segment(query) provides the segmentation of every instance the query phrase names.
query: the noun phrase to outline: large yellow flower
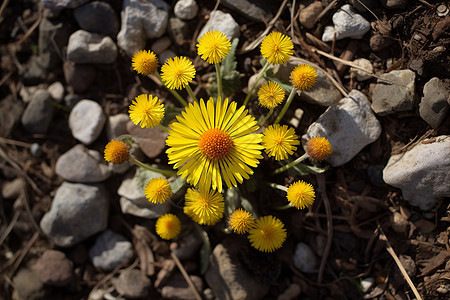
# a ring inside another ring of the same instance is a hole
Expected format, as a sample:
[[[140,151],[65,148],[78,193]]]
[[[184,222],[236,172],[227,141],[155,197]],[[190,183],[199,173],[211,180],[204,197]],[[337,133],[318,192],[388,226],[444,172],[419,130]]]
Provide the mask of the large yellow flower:
[[[261,52],[262,56],[266,58],[269,63],[274,64],[283,64],[292,56],[293,52],[293,44],[289,36],[287,36],[278,32],[273,32],[264,38],[261,44]]]
[[[151,128],[159,124],[164,115],[164,107],[156,96],[154,97],[151,95],[143,94],[138,96],[134,99],[129,107],[129,114],[130,118],[134,124],[141,126],[143,128]]]
[[[253,133],[258,129],[256,120],[248,113],[243,106],[238,109],[236,101],[229,103],[227,98],[223,102],[218,98],[216,105],[211,97],[206,104],[203,99],[188,106],[181,116],[177,116],[178,121],[171,124],[169,134],[166,143],[169,147],[167,151],[169,163],[174,164],[174,168],[179,168],[178,174],[183,178],[187,177],[187,182],[202,189],[216,189],[221,193],[223,184],[222,178],[228,187],[237,186],[237,182],[242,183],[244,178],[248,179],[254,171],[249,167],[256,167],[262,157],[261,152],[261,145],[262,135]]]
[[[216,191],[210,190],[198,190],[190,188],[187,191],[185,195],[185,202],[184,213],[191,217],[194,221],[201,225],[214,225],[221,220],[223,216],[224,206],[224,200],[222,194]]]
[[[198,46],[198,53],[204,61],[205,60],[211,64],[219,63],[227,56],[230,51],[231,47],[231,43],[229,39],[220,31],[215,30],[206,32],[198,41],[197,48]]]
[[[185,57],[175,57],[167,60],[165,64],[161,67],[161,76],[162,80],[167,87],[171,89],[181,89],[191,82],[195,75],[196,71],[191,61]]]
[[[264,133],[262,144],[265,148],[265,150],[269,157],[275,156],[275,160],[281,160],[285,159],[290,155],[298,148],[295,146],[300,144],[298,137],[295,133],[294,129],[284,125],[275,124],[270,126],[264,130],[263,135]]]
[[[157,70],[158,64],[158,60],[156,56],[152,51],[141,50],[139,51],[133,55],[132,62],[132,66],[135,71],[140,74],[147,75],[153,73]]]
[[[273,216],[269,215],[257,219],[255,225],[249,232],[248,238],[252,246],[257,249],[263,252],[272,252],[280,248],[285,240],[287,236],[286,230],[283,223],[277,218]]]

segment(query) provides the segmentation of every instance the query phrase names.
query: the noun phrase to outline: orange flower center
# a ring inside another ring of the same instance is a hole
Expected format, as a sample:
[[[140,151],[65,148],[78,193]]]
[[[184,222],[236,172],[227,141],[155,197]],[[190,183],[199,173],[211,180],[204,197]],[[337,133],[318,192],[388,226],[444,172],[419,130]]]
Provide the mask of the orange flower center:
[[[213,160],[218,160],[222,159],[226,157],[230,154],[234,144],[229,134],[217,128],[213,128],[204,132],[199,138],[199,146],[201,153],[205,155],[209,158]]]

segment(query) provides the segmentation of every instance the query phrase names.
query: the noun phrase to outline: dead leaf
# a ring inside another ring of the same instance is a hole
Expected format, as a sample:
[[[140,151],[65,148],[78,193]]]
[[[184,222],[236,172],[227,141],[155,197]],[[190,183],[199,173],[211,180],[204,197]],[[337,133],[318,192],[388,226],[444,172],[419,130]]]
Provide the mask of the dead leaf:
[[[425,266],[421,271],[421,275],[419,276],[425,276],[437,269],[441,265],[446,262],[448,257],[450,257],[450,251],[442,251],[437,255],[432,258],[425,261],[424,266]]]

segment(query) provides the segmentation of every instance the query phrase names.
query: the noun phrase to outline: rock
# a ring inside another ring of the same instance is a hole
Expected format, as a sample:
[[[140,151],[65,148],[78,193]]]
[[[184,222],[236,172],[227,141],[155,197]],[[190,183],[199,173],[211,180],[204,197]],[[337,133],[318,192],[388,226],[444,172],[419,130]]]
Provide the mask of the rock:
[[[119,22],[115,12],[111,6],[106,2],[94,1],[81,6],[74,10],[74,16],[81,29],[91,32],[96,33],[107,35],[113,38],[115,38],[119,30]]]
[[[165,2],[161,0],[125,0],[123,3],[123,7],[121,15],[122,21],[121,29],[117,37],[117,44],[122,49],[131,57],[138,51],[145,49],[146,39],[153,39],[161,37],[165,33],[168,22],[168,17],[169,5]]]
[[[39,86],[26,86],[22,84],[19,91],[19,94],[22,99],[23,102],[25,103],[29,103],[33,99],[33,95],[35,94],[37,90],[41,89],[42,88],[38,85]]]
[[[106,121],[106,117],[101,106],[97,102],[87,99],[83,99],[76,104],[73,108],[70,113],[68,122],[71,130],[72,135],[78,140],[87,145],[91,144],[93,142],[97,139],[101,132]]]
[[[170,58],[172,58],[176,56],[176,53],[169,49],[167,49],[159,55],[159,59],[160,65],[162,65]]]
[[[417,267],[413,258],[407,255],[399,255],[399,260],[406,272],[410,278],[415,277],[415,276],[417,272]],[[405,277],[398,268],[396,268],[393,275],[393,279],[392,284],[396,286],[400,286],[406,283]]]
[[[74,92],[78,93],[82,93],[86,91],[91,85],[95,81],[96,75],[96,70],[94,66],[90,65],[76,64],[69,61],[65,61],[63,65],[64,76],[66,81],[69,86],[73,88]]]
[[[405,8],[408,2],[407,0],[382,0],[380,1],[383,6],[388,9],[400,9]]]
[[[189,300],[193,300],[197,299],[193,293],[191,289],[181,273],[178,272],[170,276],[168,280],[165,284],[161,291],[162,298],[167,299]],[[198,291],[203,291],[203,283],[201,278],[194,275],[189,275],[190,279]]]
[[[30,152],[32,156],[37,158],[41,156],[42,155],[42,151],[41,146],[37,143],[33,143],[30,148]]]
[[[339,9],[333,16],[332,18],[334,25],[334,32],[331,31],[327,26],[323,34],[322,39],[324,42],[328,42],[332,41],[334,37],[334,33],[336,34],[336,40],[347,38],[361,39],[370,29],[370,23],[360,15],[356,13],[350,5],[346,4]]]
[[[293,257],[294,266],[299,270],[302,272],[307,273],[317,273],[318,269],[318,264],[316,255],[315,255],[307,244],[303,243],[298,243],[296,247],[295,253]]]
[[[381,133],[381,126],[370,108],[370,104],[365,95],[356,90],[352,90],[346,98],[344,98],[335,105],[328,108],[307,130],[306,139],[316,136],[324,137],[328,139],[334,152],[325,159],[333,166],[339,166],[344,164],[349,161],[358,154],[360,150],[377,139]]]
[[[0,101],[0,137],[8,137],[12,131],[20,121],[22,115],[23,109],[24,111],[22,102],[13,98],[12,95],[9,95]]]
[[[169,36],[171,37],[175,44],[179,46],[183,46],[189,43],[190,43],[190,39],[192,35],[191,27],[190,26],[189,27],[187,22],[175,17],[171,17],[169,21],[168,32]]]
[[[169,48],[172,43],[169,37],[167,36],[163,36],[163,37],[157,40],[152,44],[151,49],[156,55],[159,55]],[[159,58],[159,63],[162,64],[161,58]]]
[[[415,78],[415,73],[410,70],[397,70],[384,74],[380,75],[380,79],[377,80],[377,83],[373,90],[372,97],[372,108],[377,115],[384,116],[396,112],[409,110],[413,108],[414,100]],[[384,79],[389,80],[389,83],[382,80]]]
[[[42,255],[36,262],[33,269],[36,273],[43,284],[53,286],[65,286],[71,282],[73,278],[72,263],[69,259],[67,259],[64,253],[56,250],[47,249]]]
[[[105,229],[107,225],[109,206],[109,200],[107,196],[106,191],[102,186],[98,185],[72,184],[65,181],[56,191],[51,207],[50,211],[45,214],[41,220],[40,225],[43,232],[57,245],[63,247],[70,247]]]
[[[387,48],[388,47],[392,44],[392,40],[380,34],[374,34],[370,39],[369,44],[371,49],[376,52],[380,51]]]
[[[35,55],[33,55],[30,59],[25,65],[24,72],[20,74],[22,77],[22,83],[26,85],[36,85],[45,81],[47,77],[47,71],[41,66],[39,57]]]
[[[54,100],[60,103],[63,101],[64,97],[64,92],[65,92],[63,84],[61,82],[57,81],[57,82],[52,83],[47,89],[48,92]]]
[[[366,72],[360,70],[353,67],[352,66],[349,73],[354,74],[354,75],[358,81],[362,81],[367,80],[372,78],[374,77],[370,75]],[[354,59],[353,63],[364,69],[369,71],[369,72],[373,73],[373,68],[372,63],[367,59],[363,58],[359,58],[355,60]]]
[[[16,199],[20,194],[26,187],[26,185],[23,179],[19,177],[18,177],[14,179],[15,180],[5,182],[2,187],[1,190],[1,194],[4,199]]]
[[[230,41],[235,38],[238,38],[240,35],[240,29],[239,25],[233,18],[230,14],[224,12],[217,10],[210,13],[210,18],[199,33],[197,38],[200,38],[205,32],[213,30],[217,30],[225,34]]]
[[[239,253],[244,245],[238,244],[237,240],[228,239],[215,247],[210,258],[210,263],[205,275],[205,279],[212,290],[218,299],[228,300],[237,299],[263,299],[269,290],[269,285],[264,283],[252,273],[246,269],[239,259]]]
[[[18,300],[42,300],[46,298],[46,291],[43,285],[39,279],[36,273],[28,269],[21,269],[13,279],[15,290],[16,295]]]
[[[310,29],[314,27],[313,21],[319,16],[323,9],[322,3],[320,1],[316,1],[310,4],[300,11],[299,17],[299,21],[301,25],[308,29]]]
[[[369,165],[367,169],[367,174],[370,180],[371,184],[375,186],[380,187],[386,186],[386,183],[384,182],[382,172],[383,174],[384,165],[378,164],[374,165]]]
[[[174,254],[178,257],[179,260],[184,261],[192,259],[195,259],[195,255],[198,254],[199,249],[203,242],[201,238],[196,232],[197,231],[191,231],[188,235],[183,235],[179,241],[177,241],[178,248],[177,246],[177,248],[173,250]]]
[[[46,90],[42,89],[37,91],[34,95],[32,100],[27,106],[22,116],[21,121],[24,128],[28,133],[42,134],[46,133],[49,127],[53,117],[54,111],[54,107],[51,103],[53,100],[51,96]]]
[[[391,156],[383,172],[383,178],[386,183],[402,190],[403,198],[411,203],[411,205],[418,206],[424,210],[430,210],[436,202],[436,197],[450,197],[450,174],[448,171],[450,168],[450,136],[440,136],[428,141],[424,141],[405,153]]]
[[[43,6],[46,8],[55,9],[74,8],[75,8],[89,1],[90,0],[42,0]]]
[[[409,69],[415,72],[416,72],[416,74],[420,76],[424,76],[427,73],[426,70],[424,62],[422,59],[412,59],[409,64]]]
[[[126,270],[122,271],[117,279],[113,279],[113,284],[118,293],[122,296],[129,298],[143,298],[148,296],[151,286],[151,282],[149,278],[142,274],[140,270],[134,269],[130,270]]]
[[[267,0],[260,0],[256,1],[252,0],[222,0],[221,4],[253,21],[258,22],[269,22],[274,17],[272,12],[276,12],[278,8],[273,3],[273,1]]]
[[[390,215],[391,225],[394,231],[398,233],[406,233],[409,224],[408,220],[403,217],[403,215],[398,212],[394,212],[392,213],[394,214]]]
[[[127,125],[127,130],[135,139],[139,147],[146,156],[150,158],[154,158],[158,156],[162,153],[165,148],[165,141],[168,135],[168,134],[158,127],[148,128],[142,128],[132,123],[130,120]]]
[[[199,8],[195,0],[178,0],[176,4],[175,3],[174,12],[175,16],[183,20],[189,20],[193,19],[197,15]]]
[[[446,85],[440,80],[436,77],[434,77],[424,85],[423,94],[419,107],[419,112],[421,117],[433,128],[437,128],[445,117],[449,109],[449,105],[448,101],[450,101],[449,93]]]
[[[375,281],[374,278],[368,277],[370,278],[364,278],[363,281],[362,279],[360,284],[363,293],[367,293],[369,290],[373,285]]]
[[[115,233],[110,230],[106,230],[99,235],[96,239],[94,245],[90,248],[89,253],[90,259],[95,267],[101,269],[105,271],[109,271],[113,270],[117,266],[125,264],[132,258],[134,254],[133,250],[133,246],[126,238],[119,234]]]
[[[118,55],[117,47],[114,42],[110,37],[82,30],[78,30],[70,36],[67,48],[67,58],[71,61],[82,64],[84,63],[89,64],[110,64],[114,62]]]
[[[78,144],[59,157],[56,163],[55,170],[56,174],[68,181],[82,183],[92,183],[104,181],[112,175],[111,170],[104,164],[102,164],[102,155],[98,152],[94,150],[88,150],[83,144]]]
[[[71,109],[73,109],[73,108],[78,102],[82,100],[82,97],[79,95],[73,94],[69,94],[64,97],[64,102],[67,107]]]
[[[130,119],[128,115],[126,114],[119,114],[111,116],[108,117],[108,121],[106,123],[106,133],[109,141],[110,140],[115,139],[120,136],[124,134],[128,133],[126,126]]]

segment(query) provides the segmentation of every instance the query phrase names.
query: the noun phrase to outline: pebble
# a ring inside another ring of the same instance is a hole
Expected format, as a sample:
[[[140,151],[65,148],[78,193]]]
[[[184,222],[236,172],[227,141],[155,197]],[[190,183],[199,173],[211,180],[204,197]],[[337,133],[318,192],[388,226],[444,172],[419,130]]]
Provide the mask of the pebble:
[[[167,133],[157,126],[152,128],[142,128],[132,123],[130,120],[127,125],[127,130],[129,134],[133,136],[139,147],[146,156],[150,158],[154,158],[160,155],[164,151],[165,147],[165,141],[168,135]]]
[[[445,117],[449,109],[449,104],[448,102],[450,98],[448,88],[439,78],[435,77],[430,80],[424,85],[423,94],[419,107],[419,112],[421,117],[433,128],[437,128],[441,123]]]
[[[56,19],[50,20],[49,18],[43,17],[39,25],[39,35],[38,42],[39,52],[38,63],[43,69],[51,71],[60,66],[61,62],[61,53],[64,53],[64,49],[67,45],[70,35],[77,29],[69,22]]]
[[[50,210],[41,219],[40,226],[43,232],[57,245],[61,247],[70,247],[105,229],[107,225],[109,206],[109,201],[105,189],[99,185],[89,185],[64,182],[56,191]]]
[[[2,198],[7,199],[16,199],[20,194],[26,187],[25,181],[22,178],[18,177],[14,179],[15,180],[5,182],[2,186],[1,191]]]
[[[106,117],[101,106],[97,102],[87,99],[83,99],[76,104],[73,108],[70,113],[68,122],[71,130],[72,135],[78,140],[87,145],[88,145],[95,141],[99,136],[103,128],[106,121]]]
[[[256,277],[252,273],[247,271],[245,266],[240,261],[239,254],[243,247],[247,247],[238,243],[241,242],[234,239],[229,239],[215,246],[210,258],[210,263],[205,275],[205,279],[209,286],[213,291],[217,299],[225,299],[229,300],[236,299],[263,299],[265,295],[269,292],[269,286]]]
[[[133,246],[125,237],[110,230],[107,230],[98,235],[94,244],[89,251],[89,257],[95,267],[100,269],[104,271],[109,271],[113,270],[117,266],[125,264],[132,258],[134,254],[133,250]]]
[[[148,296],[151,286],[151,282],[149,278],[142,274],[141,270],[135,269],[130,270],[125,270],[121,272],[118,278],[113,279],[112,283],[119,294],[127,298],[143,298]]]
[[[391,225],[393,230],[398,233],[406,233],[406,232],[408,228],[409,224],[408,220],[403,217],[403,215],[398,212],[393,212],[390,216]]]
[[[38,84],[38,86],[27,86],[22,84],[19,91],[19,94],[22,99],[23,102],[25,103],[29,103],[33,99],[33,95],[41,88]]]
[[[79,95],[75,94],[73,94],[72,93],[67,95],[64,98],[64,104],[70,109],[71,109],[83,98]]]
[[[94,1],[81,6],[74,10],[74,16],[77,22],[81,29],[91,32],[96,33],[107,35],[111,37],[111,38],[115,38],[119,30],[119,21],[113,8],[106,2]]]
[[[356,90],[352,90],[347,97],[342,99],[335,105],[330,107],[308,128],[307,133],[303,138],[307,140],[314,136],[318,136],[327,138],[332,146],[333,152],[326,160],[333,166],[340,166],[349,161],[358,154],[360,150],[377,139],[381,133],[381,128],[380,124],[370,108],[370,103],[365,95]]]
[[[37,134],[42,134],[46,133],[50,125],[53,118],[54,112],[54,106],[51,104],[52,98],[48,91],[43,89],[40,89],[35,93],[31,102],[27,106],[22,116],[21,121],[24,128],[27,132]]]
[[[172,58],[176,56],[176,53],[170,49],[168,49],[164,51],[159,55],[159,59],[160,65],[162,65],[170,58]]]
[[[31,270],[24,268],[20,269],[13,279],[14,286],[17,297],[12,297],[13,299],[24,300],[40,300],[44,299],[47,295],[46,289],[40,280],[37,274]]]
[[[187,41],[191,39],[192,34],[191,27],[187,21],[184,21],[176,17],[171,17],[169,20],[168,30],[167,30],[169,35],[172,39],[176,45],[181,46],[181,47],[187,44]]]
[[[15,100],[11,94],[0,100],[0,137],[8,137],[12,131],[20,122],[23,110],[24,110],[22,102],[19,100]]]
[[[188,284],[184,278],[181,273],[177,272],[169,277],[167,281],[161,291],[161,295],[163,299],[185,300],[195,300],[197,299]],[[198,291],[203,291],[203,283],[201,278],[194,275],[189,275],[190,279]]]
[[[123,114],[112,115],[114,116],[109,116],[105,126],[106,128],[106,132],[108,139],[109,140],[116,139],[120,136],[128,133],[126,126],[130,119],[128,115],[121,113]]]
[[[425,66],[424,61],[421,59],[412,59],[409,64],[408,68],[413,71],[416,72],[417,75],[421,76],[425,76],[427,72]]]
[[[350,73],[356,77],[356,80],[360,81],[364,81],[373,78],[369,73],[360,70],[353,67],[350,68]],[[362,68],[372,73],[373,73],[373,66],[371,62],[367,59],[363,58],[359,58],[355,60],[354,59],[353,63]]]
[[[83,144],[78,144],[59,157],[56,163],[55,170],[56,174],[68,181],[82,183],[92,183],[104,181],[110,177],[112,173],[108,166],[102,163],[102,155],[97,151],[87,149]]]
[[[42,150],[41,146],[37,143],[33,143],[30,148],[30,152],[32,155],[32,156],[37,158],[41,156],[42,154]]]
[[[82,93],[86,91],[91,85],[95,81],[96,75],[96,71],[95,67],[91,65],[81,64],[76,64],[70,61],[66,60],[63,65],[64,76],[67,84],[72,88],[75,93]]]
[[[299,21],[301,25],[308,29],[312,29],[314,26],[314,21],[320,14],[323,10],[323,7],[321,1],[315,1],[310,4],[300,11],[299,17]]]
[[[26,85],[36,85],[45,81],[47,77],[47,71],[41,66],[39,57],[35,55],[33,55],[28,61],[25,65],[24,72],[21,79],[22,83]]]
[[[199,236],[196,231],[192,231],[188,234],[183,235],[179,241],[177,241],[177,248],[173,250],[174,254],[178,257],[179,260],[184,261],[190,260],[195,258],[195,255],[197,255],[200,247],[203,243],[202,239]]]
[[[42,5],[43,3],[44,8],[57,9],[71,8],[75,8],[89,1],[90,0],[42,0]]]
[[[375,34],[370,38],[369,42],[370,48],[375,52],[377,52],[387,48],[387,47],[391,46],[392,42],[392,40],[380,34]]]
[[[165,32],[168,24],[169,10],[169,6],[166,2],[159,0],[125,0],[123,3],[121,26],[120,31],[117,36],[117,44],[122,49],[131,57],[137,52],[144,49],[147,39],[153,39],[161,37]]]
[[[408,2],[407,0],[382,0],[380,1],[383,6],[388,9],[401,9],[405,8]]]
[[[33,269],[36,273],[43,284],[53,286],[66,286],[72,281],[73,277],[73,273],[72,269],[73,265],[71,261],[67,259],[64,253],[60,251],[48,249],[42,255],[36,262],[33,266]]]
[[[277,11],[278,7],[274,5],[273,1],[269,0],[260,0],[256,1],[248,0],[222,0],[221,4],[253,21],[263,23],[264,21],[269,22],[273,17],[273,12]]]
[[[383,172],[383,178],[386,183],[402,190],[403,198],[408,201],[411,205],[418,206],[423,210],[428,210],[432,209],[436,202],[436,198],[445,197],[450,197],[450,174],[448,171],[450,168],[450,136],[438,136],[432,140],[424,141],[405,153],[391,156]]]
[[[195,0],[178,0],[176,4],[175,3],[174,12],[175,16],[183,20],[189,20],[193,19],[197,15],[199,8]]]
[[[358,14],[356,12],[351,6],[350,4],[346,4],[339,9],[333,16],[332,18],[334,25],[334,27],[327,26],[322,36],[322,40],[325,42],[332,42],[336,34],[336,40],[347,38],[360,39],[371,29],[370,24],[365,18]]]
[[[64,98],[64,94],[65,90],[63,84],[60,82],[59,81],[52,83],[47,89],[48,93],[50,94],[53,99],[59,103],[63,103],[62,102]]]
[[[367,293],[369,290],[373,285],[375,281],[374,278],[368,277],[370,278],[365,278],[362,280],[361,281],[361,288],[363,293]]]
[[[302,272],[307,273],[317,273],[318,269],[318,263],[316,255],[313,252],[307,244],[301,242],[297,244],[294,256],[293,257],[294,266],[299,270]]]
[[[168,36],[164,36],[159,39],[158,39],[152,44],[151,49],[156,55],[160,55],[162,53],[170,47],[172,43],[170,38]],[[163,64],[160,57],[159,59],[159,63],[162,64]]]
[[[67,48],[67,56],[68,60],[81,64],[110,64],[114,62],[118,55],[118,49],[111,37],[95,33],[93,33],[83,30],[78,30],[70,36]]]
[[[372,108],[375,113],[381,116],[389,115],[396,112],[409,110],[413,108],[414,100],[415,78],[415,73],[410,70],[398,70],[380,75],[380,79],[378,79],[372,94]],[[390,82],[383,81],[382,79],[390,80]]]
[[[217,10],[210,13],[210,18],[201,30],[198,35],[199,39],[205,32],[213,30],[217,30],[225,34],[230,41],[240,36],[240,29],[239,25],[233,18],[230,14],[224,12]]]
[[[301,288],[298,284],[294,283],[292,283],[282,294],[277,297],[277,300],[285,300],[298,299],[298,297],[301,292]]]

